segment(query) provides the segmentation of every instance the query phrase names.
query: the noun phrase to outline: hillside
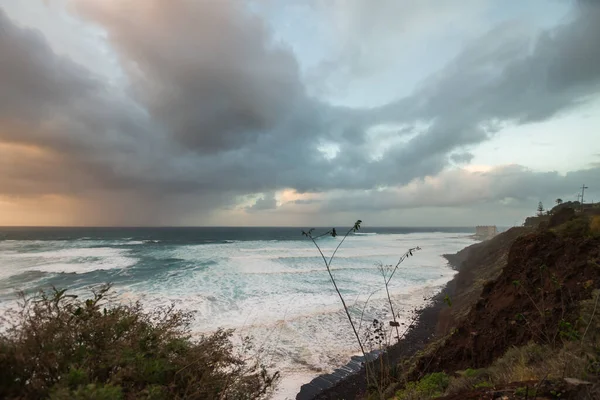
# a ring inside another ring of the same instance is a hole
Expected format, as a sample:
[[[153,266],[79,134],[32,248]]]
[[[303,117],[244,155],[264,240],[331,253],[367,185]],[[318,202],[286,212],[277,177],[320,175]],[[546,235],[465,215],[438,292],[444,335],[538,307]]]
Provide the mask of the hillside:
[[[485,284],[479,299],[463,321],[455,327],[453,333],[447,340],[430,364],[433,369],[453,370],[486,366],[505,353],[510,346],[524,345],[531,340],[553,341],[558,339],[560,322],[564,320],[572,324],[576,322],[578,302],[592,297],[592,290],[600,286],[600,238],[580,238],[564,237],[548,231],[528,234],[517,239],[510,249],[507,262],[498,278]]]
[[[600,343],[597,331],[590,328],[598,325],[599,318],[596,312],[600,285],[600,236],[590,230],[590,219],[570,213],[570,217],[561,216],[550,219],[548,225],[537,230],[520,228],[510,230],[489,241],[475,245],[447,258],[461,270],[455,279],[455,299],[452,308],[441,311],[438,331],[447,335],[431,345],[415,363],[408,380],[417,380],[433,372],[442,372],[455,377],[462,377],[465,371],[481,370],[480,382],[496,390],[522,384],[509,382],[517,377],[530,379],[528,386],[536,386],[539,391],[562,393],[561,398],[600,398],[597,381],[600,370]],[[491,389],[480,388],[468,396],[468,384],[461,396],[448,398],[484,398]],[[585,381],[584,387],[565,387],[564,377],[576,378],[574,382]],[[503,365],[505,378],[495,376],[491,371]]]
[[[440,312],[437,327],[437,335],[446,335],[454,325],[468,314],[471,306],[478,300],[485,283],[496,279],[502,271],[508,257],[510,246],[519,236],[530,231],[526,228],[520,227],[514,227],[487,241],[474,244],[454,254],[445,255],[445,258],[460,272],[448,284],[446,292],[452,293],[452,307],[443,308]]]

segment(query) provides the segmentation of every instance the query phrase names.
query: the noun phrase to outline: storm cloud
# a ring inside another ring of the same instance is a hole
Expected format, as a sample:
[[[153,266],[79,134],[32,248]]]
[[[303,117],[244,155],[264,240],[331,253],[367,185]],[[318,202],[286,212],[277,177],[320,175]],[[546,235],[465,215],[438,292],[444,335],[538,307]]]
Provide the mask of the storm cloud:
[[[73,15],[102,29],[118,57],[123,79],[112,83],[53,50],[40,32],[19,25],[0,9],[0,172],[0,195],[12,197],[58,195],[83,199],[96,207],[100,200],[114,204],[105,211],[128,224],[128,210],[137,210],[135,223],[161,223],[199,212],[239,207],[249,213],[278,208],[274,192],[285,189],[301,193],[315,193],[336,200],[329,191],[360,193],[344,203],[299,198],[288,203],[330,212],[333,203],[343,211],[419,206],[461,206],[484,201],[540,196],[545,191],[565,192],[565,178],[597,179],[597,169],[581,172],[582,176],[541,175],[519,166],[501,168],[476,178],[445,170],[453,164],[467,164],[473,159],[468,147],[487,141],[506,127],[546,121],[596,99],[600,90],[600,7],[590,1],[577,2],[568,21],[547,31],[532,33],[518,21],[501,24],[465,46],[450,63],[417,86],[411,95],[374,108],[337,107],[310,94],[293,50],[275,38],[270,26],[247,4],[229,2],[80,0],[69,3]],[[428,179],[443,181],[444,195],[425,184],[413,192],[411,186]],[[241,204],[245,195],[259,195],[253,204]],[[467,186],[470,181],[489,188],[483,191]],[[538,190],[520,191],[535,180]],[[472,198],[461,196],[467,189],[475,194]]]

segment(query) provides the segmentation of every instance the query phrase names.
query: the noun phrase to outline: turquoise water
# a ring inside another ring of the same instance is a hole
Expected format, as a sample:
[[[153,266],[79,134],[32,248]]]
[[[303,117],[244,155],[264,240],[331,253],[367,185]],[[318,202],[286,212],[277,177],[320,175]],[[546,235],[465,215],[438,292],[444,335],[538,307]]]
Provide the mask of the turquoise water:
[[[170,303],[195,313],[194,332],[209,332],[219,327],[234,328],[240,336],[252,335],[266,362],[281,370],[286,377],[315,375],[343,364],[357,349],[320,256],[310,241],[302,237],[299,228],[157,228],[104,229],[74,228],[0,228],[0,310],[13,305],[16,290],[33,291],[51,286],[66,287],[77,293],[104,282],[113,282],[118,301],[142,301],[149,308]],[[423,298],[433,294],[454,275],[441,254],[455,252],[472,243],[470,228],[433,229],[389,228],[373,228],[348,238],[337,254],[332,266],[334,275],[356,318],[364,311],[365,319],[388,317],[378,263],[393,264],[407,248],[418,246],[424,249],[404,263],[392,282],[391,291],[403,319],[408,318],[410,310],[424,305]],[[323,237],[318,244],[329,255],[342,238]]]

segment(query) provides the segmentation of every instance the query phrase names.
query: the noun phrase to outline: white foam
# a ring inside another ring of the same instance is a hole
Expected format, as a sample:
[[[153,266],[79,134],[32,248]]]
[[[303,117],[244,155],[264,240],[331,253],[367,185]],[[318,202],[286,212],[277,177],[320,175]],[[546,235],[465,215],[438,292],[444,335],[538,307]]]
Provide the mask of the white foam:
[[[148,253],[155,259],[177,259],[187,263],[185,268],[174,268],[145,275],[143,280],[134,280],[116,288],[119,301],[141,301],[147,308],[173,303],[179,308],[196,312],[192,328],[196,333],[212,331],[220,327],[235,328],[238,334],[255,336],[266,362],[282,372],[283,382],[275,398],[293,398],[300,386],[321,373],[329,372],[345,363],[357,350],[354,338],[320,255],[309,240],[299,241],[232,241],[194,245],[148,246]],[[387,301],[376,262],[394,265],[408,248],[419,246],[423,248],[399,267],[390,286],[394,301],[403,321],[408,318],[407,311],[425,304],[424,298],[440,289],[455,273],[440,255],[455,252],[472,243],[467,234],[431,233],[412,233],[408,234],[373,234],[349,236],[337,253],[331,269],[355,317],[360,316],[364,302],[371,296],[365,311],[365,322],[374,317],[386,318]],[[126,268],[139,261],[130,254],[135,250],[124,247],[112,248],[100,241],[80,241],[76,243],[0,243],[0,279],[25,271],[64,272],[82,273],[100,269]],[[342,239],[328,237],[317,241],[326,255],[330,255]],[[110,242],[119,246],[158,242],[150,240],[141,241]],[[21,251],[24,245],[35,248],[30,251]],[[129,270],[132,274],[146,266]]]
[[[275,392],[273,393],[272,400],[295,400],[297,395],[301,386],[311,381],[315,376],[315,372],[299,371],[290,371],[279,381]]]
[[[120,269],[130,267],[136,263],[138,259],[127,256],[128,250],[115,248],[103,247],[72,247],[43,251],[21,252],[13,249],[0,252],[0,264],[4,265],[0,273],[0,280],[29,271],[38,271],[50,273],[85,273],[97,270]]]

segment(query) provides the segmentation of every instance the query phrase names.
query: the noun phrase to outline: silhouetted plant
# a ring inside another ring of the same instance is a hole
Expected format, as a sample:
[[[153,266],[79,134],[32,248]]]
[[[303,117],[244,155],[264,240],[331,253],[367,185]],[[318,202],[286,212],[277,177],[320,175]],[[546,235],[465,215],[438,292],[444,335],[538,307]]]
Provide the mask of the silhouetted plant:
[[[544,214],[544,210],[545,210],[542,202],[540,201],[538,204],[537,210],[537,214],[538,216],[542,216]]]
[[[339,297],[358,343],[362,353],[366,357],[366,353],[364,347],[345,301],[338,287],[334,277],[331,271],[331,264],[338,250],[350,233],[359,231],[362,220],[357,220],[353,226],[346,233],[335,249],[331,256],[327,259],[315,239],[325,236],[337,237],[336,229],[334,228],[318,236],[313,236],[314,228],[307,231],[302,231],[302,234],[311,240],[320,254],[335,290]]]
[[[401,339],[399,329],[400,324],[398,322],[396,318],[396,314],[394,310],[393,304],[389,290],[389,285],[394,275],[402,262],[413,255],[413,253],[422,249],[419,247],[415,247],[410,249],[400,257],[399,261],[394,265],[380,265],[379,268],[380,272],[382,275],[392,318],[393,320],[389,322],[391,326],[395,328],[397,334],[396,337],[398,343]]]
[[[383,353],[389,344],[384,322],[374,319],[371,325],[367,327],[364,340],[360,336],[359,332],[361,327],[365,308],[370,298],[375,292],[371,293],[364,305],[358,328],[353,320],[350,311],[333,275],[331,268],[331,264],[337,252],[348,236],[360,230],[362,221],[358,219],[353,226],[347,230],[329,258],[326,257],[316,239],[326,236],[337,237],[337,232],[335,228],[314,236],[314,228],[302,232],[302,235],[310,239],[318,251],[322,259],[331,281],[343,307],[344,311],[349,322],[358,345],[363,355],[368,388],[376,388],[379,398],[384,398],[385,385],[389,383],[391,367],[388,362],[384,365]],[[394,265],[380,265],[379,269],[382,275],[392,318],[388,325],[396,329],[396,337],[398,342],[413,325],[418,315],[414,312],[413,317],[401,336],[399,329],[400,325],[398,321],[389,290],[389,285],[394,275],[403,261],[414,254],[420,247],[410,249],[400,257],[399,261]],[[379,364],[380,377],[376,378],[374,369],[370,365],[371,361],[369,355],[373,353],[374,348],[380,351]],[[371,353],[366,352],[365,344],[369,345]]]

